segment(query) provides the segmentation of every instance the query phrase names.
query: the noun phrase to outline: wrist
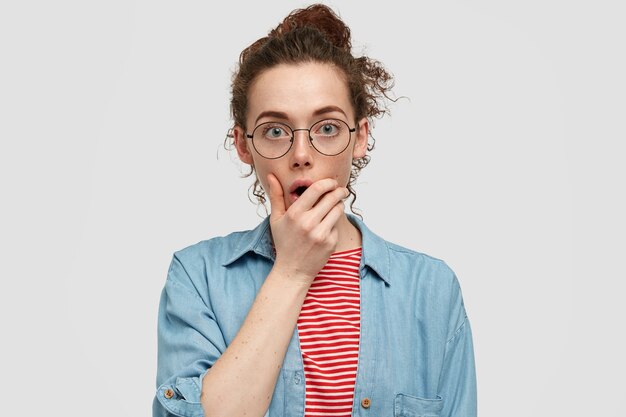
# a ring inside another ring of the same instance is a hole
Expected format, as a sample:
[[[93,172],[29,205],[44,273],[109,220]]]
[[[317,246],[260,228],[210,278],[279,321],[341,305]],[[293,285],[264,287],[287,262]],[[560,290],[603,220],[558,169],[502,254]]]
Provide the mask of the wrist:
[[[308,289],[316,275],[301,269],[301,268],[282,262],[278,257],[272,269],[272,278],[278,281],[284,281],[286,285],[291,285],[297,287]]]

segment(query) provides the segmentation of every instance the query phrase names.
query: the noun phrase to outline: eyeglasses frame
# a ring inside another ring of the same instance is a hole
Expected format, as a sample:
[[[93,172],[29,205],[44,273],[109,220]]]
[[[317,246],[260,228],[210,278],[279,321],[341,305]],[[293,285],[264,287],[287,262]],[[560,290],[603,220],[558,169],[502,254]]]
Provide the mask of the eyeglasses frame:
[[[300,131],[307,131],[310,145],[319,153],[326,156],[335,156],[340,154],[347,149],[351,141],[351,134],[355,132],[358,126],[358,124],[353,128],[351,128],[346,121],[334,118],[328,118],[326,119],[322,119],[312,124],[310,128],[306,129],[307,128],[294,129],[286,123],[280,122],[264,122],[258,125],[253,129],[252,134],[245,133],[246,138],[251,139],[255,151],[263,158],[272,160],[281,158],[287,154],[291,149],[295,140],[295,132]],[[288,127],[291,132],[290,146],[282,155],[270,158],[265,156],[258,151],[254,143],[254,133],[259,127],[269,123],[276,123]],[[349,135],[349,139],[347,142],[345,147],[340,151],[334,154],[326,154],[322,152],[314,145],[312,136],[311,135],[311,130],[316,124],[328,120],[332,120],[342,122],[348,127]]]

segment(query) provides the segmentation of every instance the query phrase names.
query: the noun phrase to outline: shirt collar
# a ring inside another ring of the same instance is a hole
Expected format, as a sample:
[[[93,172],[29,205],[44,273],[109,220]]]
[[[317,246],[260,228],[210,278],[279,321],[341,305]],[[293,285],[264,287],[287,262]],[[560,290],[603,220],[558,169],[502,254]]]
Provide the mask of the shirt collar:
[[[239,235],[239,240],[236,245],[232,255],[227,261],[223,263],[223,266],[228,266],[236,261],[248,253],[252,252],[274,261],[275,257],[271,232],[269,225],[269,215],[256,227],[254,229],[242,232]]]
[[[371,231],[360,218],[352,214],[347,214],[348,218],[360,231],[362,238],[362,258],[361,263],[362,267],[368,267],[376,273],[376,275],[388,284],[390,284],[391,278],[389,249],[386,241]],[[272,240],[271,231],[269,225],[269,217],[266,217],[258,226],[251,230],[247,231],[241,233],[239,241],[235,247],[232,256],[222,266],[228,266],[250,252],[255,253],[268,259],[274,262],[275,256]]]

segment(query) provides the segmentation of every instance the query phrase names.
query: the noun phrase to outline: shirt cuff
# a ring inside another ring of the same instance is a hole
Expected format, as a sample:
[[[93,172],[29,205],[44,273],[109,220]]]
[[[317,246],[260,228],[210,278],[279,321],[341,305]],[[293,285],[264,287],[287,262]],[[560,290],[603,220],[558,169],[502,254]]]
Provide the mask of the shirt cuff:
[[[176,416],[185,417],[204,417],[204,412],[200,402],[201,390],[201,382],[206,372],[199,377],[176,378],[175,384],[168,383],[161,385],[157,390],[156,397],[161,405],[169,412]]]

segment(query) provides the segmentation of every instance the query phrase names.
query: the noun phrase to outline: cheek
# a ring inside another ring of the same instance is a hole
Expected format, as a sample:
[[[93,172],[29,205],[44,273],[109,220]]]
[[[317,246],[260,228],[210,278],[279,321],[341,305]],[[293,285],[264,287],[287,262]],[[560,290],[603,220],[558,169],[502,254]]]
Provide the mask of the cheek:
[[[261,164],[256,164],[254,165],[255,173],[257,178],[260,182],[264,189],[267,189],[267,181],[266,179],[268,172],[265,167]]]
[[[350,176],[352,165],[352,158],[346,158],[335,166],[341,168],[339,170],[335,170],[334,177],[338,182],[344,186],[348,184]]]
[[[264,190],[269,190],[267,179],[267,175],[271,173],[282,183],[283,177],[281,174],[281,169],[277,166],[271,162],[264,160],[259,159],[255,159],[254,163],[255,173],[257,178],[261,184]]]

